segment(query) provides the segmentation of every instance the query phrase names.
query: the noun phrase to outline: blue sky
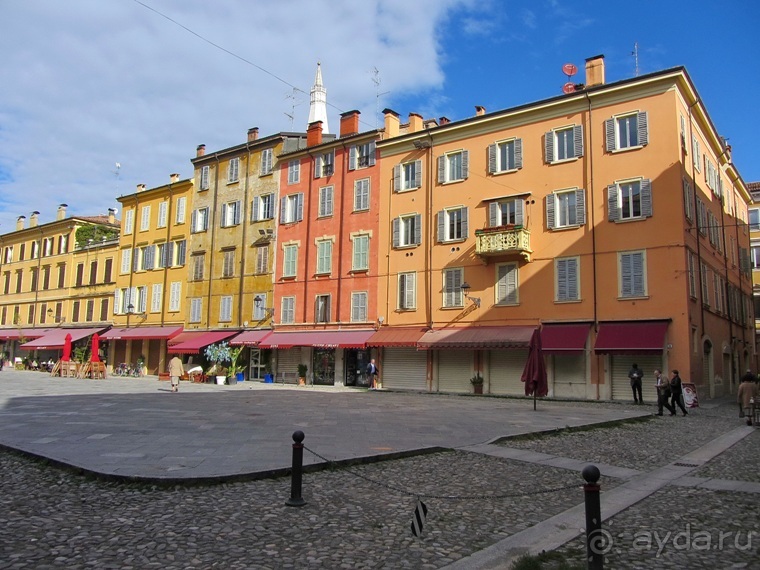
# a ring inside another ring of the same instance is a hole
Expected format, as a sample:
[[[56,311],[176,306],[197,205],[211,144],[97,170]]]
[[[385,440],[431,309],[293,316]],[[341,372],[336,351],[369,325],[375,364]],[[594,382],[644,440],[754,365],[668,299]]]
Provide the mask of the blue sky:
[[[638,42],[640,74],[682,65],[687,68],[719,132],[733,146],[733,159],[745,181],[760,181],[760,163],[754,137],[760,126],[760,43],[755,39],[760,18],[760,3],[750,0],[727,2],[644,0],[636,4],[577,0],[281,0],[226,0],[218,2],[195,0],[90,0],[5,2],[0,26],[0,81],[0,234],[14,230],[16,217],[39,210],[41,223],[53,220],[59,203],[68,203],[71,215],[95,215],[119,206],[115,196],[132,193],[138,183],[152,187],[167,183],[171,172],[190,178],[196,145],[204,143],[210,151],[242,143],[249,127],[258,126],[262,136],[284,130],[306,130],[309,91],[319,59],[328,93],[330,130],[337,131],[340,112],[359,108],[366,130],[383,123],[374,112],[390,106],[404,117],[410,112],[456,120],[472,116],[476,104],[494,111],[558,95],[566,79],[561,65],[572,62],[581,70],[574,79],[581,83],[585,58],[604,53],[608,83],[635,76],[634,46]],[[170,17],[194,34],[149,9]],[[207,43],[214,42],[238,58]]]

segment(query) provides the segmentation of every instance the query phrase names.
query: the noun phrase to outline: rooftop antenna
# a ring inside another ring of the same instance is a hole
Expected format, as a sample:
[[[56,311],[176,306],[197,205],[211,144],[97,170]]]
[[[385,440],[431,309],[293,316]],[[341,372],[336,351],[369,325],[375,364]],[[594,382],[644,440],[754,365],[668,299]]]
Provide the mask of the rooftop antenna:
[[[582,89],[584,87],[582,85],[578,86],[571,81],[572,76],[576,74],[578,70],[576,65],[569,63],[565,63],[562,68],[563,72],[567,77],[568,81],[563,85],[562,90],[565,94],[573,93],[578,88]]]
[[[381,96],[390,93],[390,91],[380,93],[380,87],[381,81],[380,74],[379,70],[374,66],[372,72],[373,75],[372,80],[375,85],[376,91],[376,105],[375,126],[376,130],[378,128],[379,114],[380,116],[379,101]]]
[[[633,51],[631,53],[632,56],[634,56],[635,64],[635,76],[638,77],[639,75],[639,69],[638,48],[638,44],[639,43],[635,42]]]
[[[295,107],[301,104],[301,102],[298,98],[298,93],[300,90],[294,87],[291,92],[285,95],[285,98],[291,100],[291,113],[284,112],[285,116],[290,117],[290,131],[293,131],[293,127],[295,112]]]

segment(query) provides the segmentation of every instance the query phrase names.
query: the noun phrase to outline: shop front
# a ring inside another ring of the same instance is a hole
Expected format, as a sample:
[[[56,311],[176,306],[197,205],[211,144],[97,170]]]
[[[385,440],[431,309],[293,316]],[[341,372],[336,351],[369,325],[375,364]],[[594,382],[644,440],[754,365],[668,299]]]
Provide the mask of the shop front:
[[[180,324],[172,326],[142,326],[123,328],[112,328],[101,336],[102,341],[108,342],[107,363],[112,370],[122,363],[129,365],[135,363],[139,360],[143,361],[147,374],[156,375],[167,370],[168,361],[167,354],[167,343],[181,334],[183,328]]]

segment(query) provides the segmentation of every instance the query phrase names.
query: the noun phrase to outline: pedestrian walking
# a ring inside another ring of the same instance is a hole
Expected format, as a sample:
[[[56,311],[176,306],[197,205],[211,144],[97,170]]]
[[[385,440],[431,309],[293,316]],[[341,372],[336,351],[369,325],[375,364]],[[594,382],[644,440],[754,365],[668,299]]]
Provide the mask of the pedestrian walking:
[[[756,383],[746,374],[742,377],[742,381],[737,392],[737,400],[740,410],[740,418],[747,416],[747,425],[753,425],[754,410],[758,396],[758,388]]]
[[[658,396],[657,400],[658,410],[658,415],[663,416],[663,407],[667,408],[670,412],[670,416],[675,415],[675,411],[669,401],[671,394],[670,384],[667,378],[663,375],[661,370],[655,368],[655,384]]]
[[[670,381],[671,393],[671,406],[673,409],[673,414],[675,414],[676,405],[681,409],[683,417],[684,416],[688,415],[683,403],[682,382],[678,370],[675,369],[671,371],[673,376]]]
[[[169,372],[171,383],[171,392],[178,392],[180,379],[184,372],[183,363],[176,353],[169,363]]]
[[[375,359],[371,359],[370,363],[367,366],[367,374],[369,378],[370,382],[370,389],[377,389],[377,379],[379,372]]]
[[[630,381],[634,399],[634,404],[643,404],[642,389],[642,382],[643,372],[638,367],[636,363],[633,363],[628,375]]]

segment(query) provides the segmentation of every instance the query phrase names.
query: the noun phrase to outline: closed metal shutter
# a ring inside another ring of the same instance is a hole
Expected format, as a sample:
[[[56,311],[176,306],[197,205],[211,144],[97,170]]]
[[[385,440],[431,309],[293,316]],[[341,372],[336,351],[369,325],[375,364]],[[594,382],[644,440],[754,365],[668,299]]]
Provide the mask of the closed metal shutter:
[[[385,348],[380,370],[380,380],[384,388],[403,389],[422,391],[427,391],[427,352],[419,351],[414,348]]]
[[[295,348],[277,350],[277,372],[275,382],[283,382],[293,384],[298,384],[298,366],[301,362],[301,347],[293,347]]]
[[[642,383],[642,395],[645,403],[655,404],[657,400],[654,375],[654,368],[663,368],[661,355],[639,355],[635,356],[625,355],[612,355],[612,399],[633,402],[633,395],[628,374],[634,361],[643,372]],[[669,377],[668,371],[663,370],[663,374]]]
[[[552,396],[560,398],[586,398],[586,357],[584,353],[579,355],[553,355],[553,391]]]
[[[438,361],[437,371],[438,377],[438,391],[445,392],[465,393],[473,391],[471,387],[470,378],[474,375],[473,364],[473,352],[466,350],[446,350],[444,351],[437,351]]]
[[[524,349],[503,349],[489,351],[489,372],[490,386],[488,392],[492,394],[513,395],[525,395],[524,385],[521,381],[521,376],[528,358],[528,350]]]

